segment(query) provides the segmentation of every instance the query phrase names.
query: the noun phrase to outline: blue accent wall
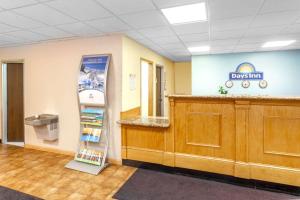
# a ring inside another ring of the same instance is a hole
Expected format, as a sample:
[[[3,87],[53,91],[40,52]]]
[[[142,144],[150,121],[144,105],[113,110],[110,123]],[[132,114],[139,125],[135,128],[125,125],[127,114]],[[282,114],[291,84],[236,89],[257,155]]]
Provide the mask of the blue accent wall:
[[[229,79],[229,73],[235,71],[238,65],[244,62],[249,62],[253,64],[258,72],[264,72],[264,78],[268,83],[268,88],[262,89],[258,86],[259,81],[250,81],[250,87],[246,89],[241,86],[241,81],[233,81],[234,85],[232,88],[228,89],[230,94],[241,95],[241,94],[256,95],[285,96],[300,96],[300,50],[291,50],[287,51],[276,51],[266,52],[244,53],[237,53],[227,54],[192,56],[192,95],[217,95],[219,86],[223,86],[227,89],[225,86],[225,82]]]

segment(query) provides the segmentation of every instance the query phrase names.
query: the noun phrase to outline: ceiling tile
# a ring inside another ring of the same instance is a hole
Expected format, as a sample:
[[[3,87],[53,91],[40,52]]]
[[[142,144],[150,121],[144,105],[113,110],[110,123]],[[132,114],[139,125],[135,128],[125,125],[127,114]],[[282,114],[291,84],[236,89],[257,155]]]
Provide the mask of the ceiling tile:
[[[282,49],[284,47],[272,47],[266,48],[260,47],[255,50],[257,51],[277,51]]]
[[[0,7],[6,9],[18,8],[19,7],[30,5],[38,3],[38,1],[34,0],[0,0]]]
[[[281,34],[271,35],[266,36],[262,37],[263,39],[264,37],[265,41],[269,41],[282,40],[300,40],[300,35],[296,33],[297,34],[293,34],[285,33],[287,34],[282,33]]]
[[[154,42],[146,38],[142,38],[144,39],[137,39],[137,43],[138,42],[141,44],[143,44],[147,46],[150,45],[156,45],[153,43]]]
[[[220,31],[233,30],[244,29],[248,27],[253,18],[253,17],[249,16],[251,17],[247,16],[249,17],[244,17],[234,18],[219,20],[212,20],[210,26],[212,31]]]
[[[102,31],[103,32],[116,32],[121,31],[130,30],[130,28],[128,25],[117,18],[115,17],[110,17],[112,18],[99,19],[88,21],[86,21],[86,23],[95,28]]]
[[[15,9],[14,11],[21,15],[31,18],[49,25],[54,25],[70,23],[75,22],[76,20],[68,16],[63,14],[48,6],[42,4],[38,4],[36,5],[31,6]]]
[[[233,49],[219,49],[221,50],[216,49],[214,50],[213,48],[211,51],[210,49],[210,54],[223,54],[232,53],[233,51]]]
[[[191,61],[191,56],[173,56],[170,58],[176,62],[186,62]]]
[[[57,0],[49,2],[46,4],[62,12],[79,20],[89,20],[98,18],[102,18],[112,16],[110,13],[93,0],[72,0],[71,4],[69,0]]]
[[[209,18],[212,19],[219,19],[230,18],[246,16],[254,16],[259,10],[264,1],[265,0],[210,0],[209,3]]]
[[[207,33],[203,33],[205,34],[191,34],[179,35],[179,38],[185,43],[190,42],[205,41],[209,40],[209,34]]]
[[[2,33],[14,31],[18,30],[20,28],[13,27],[6,24],[0,23],[0,33]]]
[[[186,47],[181,43],[179,42],[180,43],[175,43],[163,45],[162,48],[169,51],[175,51],[182,50],[182,49],[186,51]]]
[[[0,47],[1,47],[11,44],[10,42],[0,40]]]
[[[95,29],[81,22],[77,22],[77,23],[68,24],[56,26],[60,29],[71,34],[78,36],[84,36],[93,35],[104,34],[98,30]]]
[[[284,33],[300,33],[300,24],[293,24],[289,26],[282,31]]]
[[[146,38],[141,34],[138,32],[134,30],[130,30],[128,31],[123,32],[129,37],[135,40],[142,39]]]
[[[233,53],[241,53],[256,52],[257,50],[257,48],[250,48],[246,49],[248,48],[242,49],[244,48],[240,49],[237,48],[233,50]]]
[[[120,32],[132,38],[145,46],[162,55],[177,60],[190,60],[191,55],[187,48],[188,46],[211,45],[210,54],[237,52],[260,51],[267,50],[260,47],[264,42],[275,40],[287,40],[292,39],[300,41],[300,0],[200,0],[84,0],[0,0],[0,46],[19,45],[46,40],[78,36],[92,36]],[[203,2],[207,2],[209,21],[171,26],[166,19],[158,9]],[[279,49],[293,49],[300,48],[300,43]],[[3,11],[3,9],[14,9],[10,11]]]
[[[263,36],[265,37],[247,37],[243,38],[239,41],[238,45],[244,45],[256,43],[261,43],[261,44],[267,40],[267,37]]]
[[[170,36],[174,36],[174,32],[168,27],[166,26],[161,27],[147,28],[138,30],[140,33],[147,37],[152,38],[159,37]]]
[[[151,27],[162,26],[167,25],[166,19],[157,11],[148,11],[146,12],[138,13],[125,15],[121,15],[120,18],[127,23],[132,26],[138,29]]]
[[[165,51],[166,50],[160,49],[156,52],[166,57],[169,57],[171,55]]]
[[[203,33],[208,33],[209,27],[207,22],[199,22],[197,23],[193,23],[178,25],[173,26],[173,28],[178,35],[188,34]]]
[[[296,35],[292,35],[286,34],[287,35],[281,34],[277,35],[272,35],[256,37],[247,37],[243,38],[240,40],[238,45],[246,45],[259,44],[263,45],[262,44],[268,41],[285,40],[289,40],[298,39],[298,38],[294,36]],[[299,39],[300,39],[300,38],[298,35]]]
[[[208,40],[206,41],[192,42],[188,42],[184,44],[188,47],[206,46],[209,46],[210,45],[210,41]]]
[[[3,43],[7,43],[10,42],[6,40],[6,36],[2,34],[0,34],[0,42]]]
[[[249,28],[245,33],[244,37],[253,37],[257,36],[274,35],[278,34],[286,27],[282,26],[277,26],[273,27],[269,27],[253,28]]]
[[[160,37],[155,38],[151,38],[151,40],[155,43],[159,45],[165,45],[175,43],[179,43],[180,41],[177,36],[173,35],[175,36]]]
[[[146,47],[156,52],[163,51],[163,49],[157,45],[155,44],[151,45],[149,45]]]
[[[298,0],[265,0],[265,2],[261,10],[260,9],[260,13],[275,12],[281,11],[294,10],[300,10],[300,1]]]
[[[5,41],[9,43],[13,43],[22,42],[20,41],[25,40],[23,39],[17,38],[10,35],[2,34],[0,34],[0,39],[1,41]]]
[[[32,31],[49,37],[49,39],[52,38],[61,38],[72,37],[73,35],[64,31],[61,30],[54,27],[47,26],[49,27],[45,27],[34,29],[32,29]]]
[[[168,49],[167,52],[172,55],[175,56],[187,56],[192,54],[185,48],[179,48],[177,49]]]
[[[118,15],[124,14],[141,12],[149,10],[155,10],[155,8],[151,0],[132,0],[128,1],[124,0],[97,0],[100,4],[114,13]]]
[[[203,2],[206,0],[153,0],[153,1],[157,7],[162,9],[163,8],[175,7],[177,6],[193,4]]]
[[[34,32],[23,30],[18,31],[10,32],[9,35],[10,36],[14,37],[19,40],[25,42],[41,41],[47,39],[46,37],[37,33],[32,33]]]
[[[292,45],[284,47],[281,48],[281,50],[295,49],[300,49],[300,44],[298,40],[297,42]]]
[[[260,42],[258,43],[244,44],[240,44],[236,45],[235,49],[256,49],[261,47],[262,45],[262,43]]]
[[[293,11],[289,12],[280,12],[272,13],[257,15],[251,24],[251,27],[260,27],[282,25],[287,25],[292,23],[296,20],[299,15],[299,12]]]
[[[239,41],[239,39],[228,39],[224,40],[213,40],[209,41],[210,45],[215,46],[235,46]]]
[[[0,21],[6,24],[10,24],[16,27],[30,29],[30,28],[34,28],[44,26],[42,23],[32,20],[22,16],[20,16],[14,13],[9,11],[5,11],[0,13]]]
[[[228,39],[236,38],[240,38],[245,34],[246,30],[238,30],[232,31],[233,30],[229,31],[215,31],[211,32],[210,37],[211,40]]]

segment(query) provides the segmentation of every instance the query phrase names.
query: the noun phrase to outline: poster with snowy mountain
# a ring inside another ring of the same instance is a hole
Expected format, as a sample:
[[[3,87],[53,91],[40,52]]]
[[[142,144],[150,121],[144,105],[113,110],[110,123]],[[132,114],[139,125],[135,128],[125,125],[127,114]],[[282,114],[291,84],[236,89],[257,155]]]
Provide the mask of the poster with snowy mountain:
[[[81,104],[105,104],[104,90],[105,88],[106,71],[109,63],[109,56],[107,55],[101,55],[99,56],[83,56],[82,60],[78,85],[79,99]]]

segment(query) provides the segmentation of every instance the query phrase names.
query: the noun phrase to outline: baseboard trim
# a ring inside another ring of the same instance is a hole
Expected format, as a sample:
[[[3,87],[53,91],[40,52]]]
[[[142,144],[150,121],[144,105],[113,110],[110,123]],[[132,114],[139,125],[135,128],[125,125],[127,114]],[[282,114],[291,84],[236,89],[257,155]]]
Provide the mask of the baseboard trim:
[[[30,149],[42,151],[53,153],[64,155],[70,156],[74,156],[75,154],[75,152],[62,150],[54,148],[48,147],[44,147],[36,145],[27,144],[26,143],[24,147],[27,149]]]
[[[177,153],[175,153],[175,165],[180,168],[187,168],[195,170],[205,171],[213,173],[218,173],[228,175],[233,175],[234,173],[234,164],[235,164],[234,160],[224,159],[211,157],[185,154]]]
[[[240,178],[232,176],[214,173],[208,172],[189,169],[184,168],[172,167],[162,165],[138,161],[133,160],[123,159],[121,164],[125,165],[138,168],[153,170],[173,174],[178,174],[191,177],[209,180],[225,183],[246,187],[275,192],[282,193],[290,194],[291,195],[300,196],[300,187],[282,184],[257,180]]]
[[[74,157],[75,156],[75,152],[71,151],[67,151],[53,148],[47,147],[38,146],[38,145],[25,144],[24,148],[47,152],[59,154],[63,155],[70,156]],[[108,162],[108,163],[116,165],[122,165],[122,161],[120,160],[109,158],[108,159],[107,158]]]

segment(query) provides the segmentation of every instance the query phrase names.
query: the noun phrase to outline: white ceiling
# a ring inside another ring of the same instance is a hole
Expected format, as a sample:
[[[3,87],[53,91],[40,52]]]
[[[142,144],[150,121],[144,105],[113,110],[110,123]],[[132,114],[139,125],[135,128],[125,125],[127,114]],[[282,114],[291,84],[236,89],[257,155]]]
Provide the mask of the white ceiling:
[[[211,45],[210,54],[238,52],[263,51],[261,47],[264,42],[272,40],[298,40],[293,45],[286,47],[269,50],[290,49],[300,49],[300,0],[206,0],[208,10],[208,21],[181,25],[170,25],[159,9],[170,7],[201,2],[205,0],[0,0],[0,47],[15,46],[56,39],[77,37],[103,35],[115,33],[123,33],[159,53],[175,61],[189,61],[191,56],[186,47],[202,45]]]

